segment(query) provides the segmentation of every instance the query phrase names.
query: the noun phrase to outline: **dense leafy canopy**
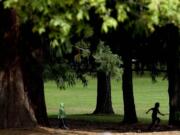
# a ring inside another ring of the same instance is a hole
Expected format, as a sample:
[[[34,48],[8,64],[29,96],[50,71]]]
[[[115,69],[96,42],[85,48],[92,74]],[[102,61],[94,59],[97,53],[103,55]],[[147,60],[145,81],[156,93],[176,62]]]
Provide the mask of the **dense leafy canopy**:
[[[53,46],[56,46],[61,44],[68,40],[71,36],[71,30],[74,25],[78,26],[76,33],[72,33],[72,34],[76,34],[84,29],[86,29],[86,31],[91,31],[87,33],[92,36],[93,32],[90,26],[84,25],[84,21],[88,21],[89,19],[89,13],[90,9],[95,9],[96,14],[97,14],[105,21],[102,25],[102,30],[106,32],[109,26],[110,27],[114,27],[118,26],[116,20],[112,17],[110,15],[111,10],[107,8],[106,7],[106,1],[104,0],[68,0],[64,1],[52,0],[33,0],[29,1],[21,0],[7,0],[3,3],[7,8],[11,7],[15,8],[19,15],[21,20],[21,22],[31,21],[32,22],[34,26],[33,31],[38,33],[41,34],[47,31],[49,32],[49,37]]]
[[[152,0],[152,2],[148,5],[149,9],[149,12],[153,14],[152,15],[151,19],[155,24],[159,24],[161,25],[171,23],[173,23],[179,27],[180,27],[180,1],[178,0]]]
[[[115,3],[115,9],[107,6],[107,0],[67,0],[63,1],[53,0],[33,0],[29,1],[23,0],[4,0],[4,4],[6,8],[12,7],[15,8],[19,15],[22,22],[31,21],[33,24],[33,31],[41,34],[45,32],[49,32],[49,37],[51,41],[52,46],[57,46],[67,41],[73,34],[77,34],[84,30],[84,35],[89,36],[93,35],[93,31],[92,26],[85,22],[89,21],[90,17],[89,14],[91,9],[94,9],[96,13],[103,21],[101,28],[102,28],[102,31],[107,33],[109,28],[115,28],[118,26],[118,22],[122,22],[130,18],[131,18],[129,26],[134,22],[137,27],[137,31],[138,29],[147,28],[153,30],[154,25],[161,25],[169,23],[173,23],[179,26],[180,24],[180,0],[146,0],[134,1],[130,0],[126,1],[111,1]],[[76,26],[76,33],[72,33],[73,26]],[[112,17],[113,10],[116,10],[117,15]],[[132,21],[132,16],[135,18]]]
[[[179,27],[180,27],[180,0],[129,0],[127,1],[121,0],[66,0],[62,1],[58,0],[3,0],[5,8],[14,8],[18,14],[20,19],[21,23],[31,22],[33,27],[33,32],[37,32],[41,35],[44,33],[48,34],[48,37],[51,45],[55,50],[56,56],[59,60],[59,57],[64,60],[63,52],[71,52],[73,47],[84,49],[84,47],[76,45],[78,44],[70,41],[75,35],[79,35],[83,33],[82,38],[86,38],[90,37],[94,35],[94,26],[89,23],[91,21],[90,12],[93,10],[98,17],[102,20],[102,24],[100,26],[101,32],[108,33],[111,28],[116,29],[120,23],[118,22],[123,22],[124,27],[131,30],[132,34],[137,35],[137,34],[146,35],[150,33],[154,30],[154,26],[167,24],[172,23]],[[97,49],[96,54],[94,54],[95,61],[101,65],[97,69],[102,69],[108,72],[112,69],[112,65],[118,65],[117,57],[111,53],[107,46],[100,45]],[[81,63],[81,57],[88,57],[91,51],[81,51],[83,55],[76,54],[74,60]],[[63,63],[67,65],[63,67],[68,67],[70,61],[64,62],[56,63],[54,67],[60,67],[56,65],[63,65]],[[59,78],[56,74],[56,81],[57,79],[60,83],[63,78]],[[109,1],[114,6],[108,6]],[[102,63],[106,63],[108,65],[102,64]],[[109,56],[105,55],[106,52]],[[117,70],[115,67],[115,73]],[[64,69],[69,69],[65,68],[61,67]],[[74,73],[72,75],[74,78]]]
[[[126,25],[127,29],[131,29],[133,31],[132,34],[135,35],[140,33],[141,34],[147,34],[145,35],[152,33],[155,29],[156,26],[163,26],[171,23],[177,26],[178,27],[180,27],[180,13],[179,15],[180,9],[180,1],[178,0],[142,0],[138,1],[126,1],[126,6],[122,6],[127,8],[126,9],[127,18]]]

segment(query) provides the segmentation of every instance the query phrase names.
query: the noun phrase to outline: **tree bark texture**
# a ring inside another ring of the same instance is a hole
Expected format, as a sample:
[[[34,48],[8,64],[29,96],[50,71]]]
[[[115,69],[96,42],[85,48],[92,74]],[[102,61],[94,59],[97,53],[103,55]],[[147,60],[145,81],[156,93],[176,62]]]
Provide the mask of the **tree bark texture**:
[[[41,54],[41,49],[37,49],[36,52],[38,54],[33,56],[35,57],[30,56],[29,58],[28,56],[28,62],[27,60],[24,64],[24,68],[25,74],[24,72],[26,83],[26,84],[28,92],[28,96],[31,100],[31,102],[33,107],[34,113],[35,111],[35,116],[37,120],[38,124],[45,126],[49,126],[48,117],[46,107],[44,91],[43,71],[43,68],[40,60],[39,62],[38,59],[40,59],[43,57],[38,55],[40,52]]]
[[[131,58],[128,54],[124,56],[123,57],[123,61],[124,69],[122,79],[122,87],[123,93],[124,109],[124,117],[123,122],[129,124],[138,122],[137,121],[137,117],[135,107],[133,91],[132,73],[132,63]]]
[[[28,97],[30,98],[35,114],[38,124],[45,126],[49,126],[48,117],[46,107],[44,91],[43,69],[44,50],[43,49],[45,46],[46,45],[42,43],[42,37],[41,37],[36,33],[32,33],[32,26],[28,23],[26,24],[21,26],[21,34],[23,38],[22,38],[20,46],[21,53],[20,53],[23,60],[23,66],[24,76],[27,92],[28,90]]]
[[[36,120],[33,109],[32,108],[30,102],[28,98],[28,93],[25,89],[23,78],[23,74],[22,73],[20,60],[17,57],[10,66],[9,64],[9,68],[8,68],[1,70],[0,71],[0,108],[1,112],[0,119],[0,128],[9,128],[32,127],[36,126]]]
[[[180,38],[178,30],[178,28],[177,28],[171,24],[165,26],[166,36],[166,42],[168,47],[167,52],[167,64],[168,80],[168,84],[169,102],[169,124],[172,125],[179,125],[180,123],[180,58],[179,54],[180,52]]]
[[[25,88],[23,73],[22,68],[22,62],[18,52],[19,27],[18,21],[16,13],[13,9],[8,10],[4,10],[0,9],[2,10],[1,15],[1,20],[2,18],[0,33],[1,36],[0,53],[0,104],[1,115],[0,116],[0,128],[6,128],[35,127],[37,122],[31,105],[31,102],[28,97],[28,92]]]
[[[111,93],[111,82],[110,75],[105,74],[107,73],[102,72],[98,72],[97,75],[97,101],[96,108],[94,112],[94,114],[114,114],[113,107],[112,108]]]

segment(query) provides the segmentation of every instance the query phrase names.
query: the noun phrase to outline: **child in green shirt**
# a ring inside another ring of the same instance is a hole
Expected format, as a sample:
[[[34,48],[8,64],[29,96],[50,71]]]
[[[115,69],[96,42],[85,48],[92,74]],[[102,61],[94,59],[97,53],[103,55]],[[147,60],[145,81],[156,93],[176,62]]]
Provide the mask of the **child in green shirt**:
[[[65,118],[66,116],[64,108],[64,103],[60,103],[60,106],[58,116],[59,124],[59,128],[63,128],[68,129],[68,127],[66,125]]]

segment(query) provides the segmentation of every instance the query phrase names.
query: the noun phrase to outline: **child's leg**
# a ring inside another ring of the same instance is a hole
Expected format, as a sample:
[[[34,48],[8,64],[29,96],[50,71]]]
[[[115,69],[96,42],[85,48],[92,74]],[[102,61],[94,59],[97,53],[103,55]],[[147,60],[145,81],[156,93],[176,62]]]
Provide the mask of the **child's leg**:
[[[154,125],[156,121],[156,119],[152,118],[152,122],[149,126],[148,128],[149,130],[152,129],[152,128]]]
[[[156,122],[157,120],[156,126],[158,126],[160,122],[160,118],[157,117]]]
[[[63,127],[66,129],[68,129],[68,126],[67,128],[66,123],[64,119],[62,119]]]
[[[58,119],[58,127],[61,128],[63,126],[62,119]]]
[[[62,121],[63,127],[65,127],[65,123],[63,118]]]

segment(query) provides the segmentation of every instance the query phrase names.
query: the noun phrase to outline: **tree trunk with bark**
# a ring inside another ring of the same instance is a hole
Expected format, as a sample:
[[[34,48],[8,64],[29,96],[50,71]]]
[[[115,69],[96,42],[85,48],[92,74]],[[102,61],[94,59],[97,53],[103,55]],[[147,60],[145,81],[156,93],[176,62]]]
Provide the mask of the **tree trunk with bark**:
[[[28,97],[30,98],[33,108],[38,124],[45,126],[49,126],[48,117],[46,107],[44,91],[43,69],[44,50],[43,49],[47,43],[42,44],[42,36],[41,38],[38,34],[32,33],[32,26],[28,23],[26,24],[21,26],[21,34],[23,38],[22,38],[20,47],[22,59],[23,59],[23,67],[25,83],[28,91]]]
[[[24,67],[26,83],[28,91],[28,95],[32,102],[31,102],[33,107],[34,113],[35,111],[35,116],[37,120],[38,124],[45,126],[49,126],[48,117],[46,107],[44,91],[43,71],[43,67],[41,61],[38,60],[42,58],[42,56],[38,55],[42,53],[42,51],[41,49],[37,49],[36,52],[37,54],[33,57],[29,57],[27,61],[23,64],[25,64]]]
[[[180,68],[179,63],[175,62],[175,60],[172,62],[168,61],[168,85],[169,101],[169,124],[172,125],[179,125],[180,123],[180,78],[179,80],[180,74]]]
[[[97,75],[97,99],[96,108],[94,112],[94,114],[114,114],[113,107],[112,108],[111,93],[111,82],[110,75],[105,74],[107,73],[102,72],[98,72]]]
[[[37,124],[33,109],[32,110],[31,102],[28,97],[28,92],[24,83],[24,80],[22,68],[22,62],[18,52],[19,27],[16,12],[12,9],[8,10],[3,10],[3,12],[1,12],[1,18],[3,22],[3,26],[0,26],[3,29],[0,29],[1,33],[1,43],[0,48],[1,52],[0,59],[1,63],[0,64],[0,108],[1,112],[0,119],[0,128],[8,128],[35,127]]]
[[[23,72],[22,74],[21,64],[19,58],[16,58],[11,64],[10,66],[5,69],[0,70],[0,106],[1,110],[0,121],[0,128],[11,128],[28,127],[32,127],[36,126],[36,119],[27,94],[29,93],[25,90],[25,88],[23,78]]]
[[[29,96],[32,102],[34,111],[35,112],[35,116],[37,120],[38,124],[45,126],[49,126],[48,116],[47,113],[45,100],[44,89],[44,83],[42,75],[42,71],[39,71],[39,73],[37,69],[36,76],[35,74],[33,78],[30,78],[33,80],[30,80],[31,88],[29,88]]]
[[[167,35],[165,40],[167,40],[166,42],[168,46],[167,53],[168,51],[167,60],[167,64],[168,80],[168,84],[169,102],[169,113],[170,111],[169,118],[169,124],[172,125],[179,125],[180,123],[180,55],[179,57],[180,49],[180,38],[179,34],[178,29],[177,27],[173,26],[173,24],[168,24],[170,25],[165,26],[166,35]]]
[[[122,57],[124,68],[122,79],[122,87],[123,93],[124,109],[124,117],[123,122],[129,124],[138,122],[137,121],[137,117],[135,107],[133,91],[132,73],[132,63],[131,56],[127,54]],[[130,50],[127,51],[130,52]]]

